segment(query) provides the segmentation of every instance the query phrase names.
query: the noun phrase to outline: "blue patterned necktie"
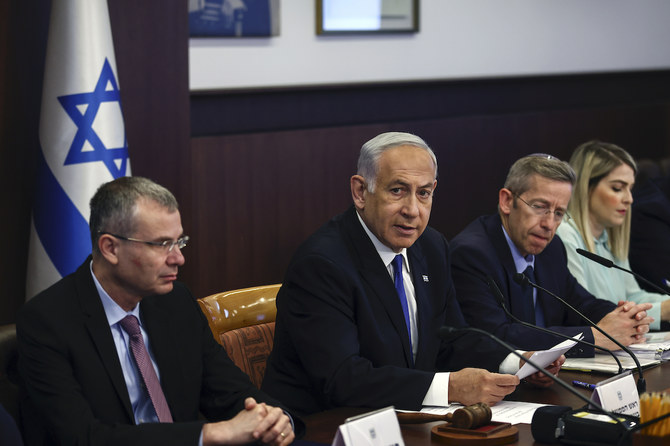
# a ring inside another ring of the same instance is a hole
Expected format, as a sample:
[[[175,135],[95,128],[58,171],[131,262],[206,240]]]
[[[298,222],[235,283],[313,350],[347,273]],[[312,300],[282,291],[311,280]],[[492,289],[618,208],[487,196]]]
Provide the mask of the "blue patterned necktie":
[[[529,302],[533,302],[533,312],[535,316],[534,324],[541,327],[545,327],[544,316],[541,306],[537,301],[537,292],[533,286],[528,285],[530,292],[530,297]],[[524,272],[524,275],[532,282],[537,284],[536,280],[533,267],[529,265]]]
[[[402,308],[409,339],[410,351],[411,353],[412,345],[411,331],[408,302],[405,291],[402,271],[403,263],[403,256],[399,254],[394,258],[392,263],[394,271],[394,283]]]

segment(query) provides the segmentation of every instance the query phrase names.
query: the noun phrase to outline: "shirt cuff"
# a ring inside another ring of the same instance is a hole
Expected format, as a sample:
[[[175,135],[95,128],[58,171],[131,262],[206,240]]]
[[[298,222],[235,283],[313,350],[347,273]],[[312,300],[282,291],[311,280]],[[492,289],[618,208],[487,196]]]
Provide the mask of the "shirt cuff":
[[[448,400],[449,372],[436,372],[422,403],[423,406],[448,406],[449,404]]]
[[[499,373],[506,374],[516,374],[520,367],[519,366],[520,358],[512,353],[510,353],[502,362],[499,367]],[[526,352],[522,350],[514,350],[518,353],[522,354]]]

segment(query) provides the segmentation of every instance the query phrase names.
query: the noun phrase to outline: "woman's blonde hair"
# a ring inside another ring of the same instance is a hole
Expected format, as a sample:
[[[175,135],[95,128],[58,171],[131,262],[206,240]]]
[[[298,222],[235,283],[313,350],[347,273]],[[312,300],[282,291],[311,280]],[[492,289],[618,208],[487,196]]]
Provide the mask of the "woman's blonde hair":
[[[623,164],[630,166],[636,175],[637,168],[634,160],[628,152],[614,144],[593,140],[579,146],[573,153],[569,162],[577,174],[577,181],[574,188],[572,198],[568,207],[569,214],[583,238],[588,251],[595,252],[594,237],[589,224],[589,200],[591,193],[601,180],[613,170]],[[620,260],[625,260],[628,256],[631,221],[631,213],[629,209],[622,225],[607,229],[609,246],[614,256]]]

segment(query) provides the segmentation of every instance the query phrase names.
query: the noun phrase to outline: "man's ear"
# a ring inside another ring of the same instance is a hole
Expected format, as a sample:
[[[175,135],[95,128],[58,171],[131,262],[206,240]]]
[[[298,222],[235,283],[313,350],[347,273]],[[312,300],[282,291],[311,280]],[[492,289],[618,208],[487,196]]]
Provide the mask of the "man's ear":
[[[503,188],[499,190],[499,208],[502,213],[506,215],[509,215],[513,206],[513,202],[514,198],[513,193],[509,189]]]
[[[350,184],[352,197],[355,207],[359,210],[363,210],[365,207],[365,194],[367,191],[367,186],[365,180],[362,176],[358,175],[353,175],[350,180]]]
[[[98,248],[102,256],[111,264],[118,264],[118,254],[119,240],[112,236],[108,234],[101,234],[97,241]]]

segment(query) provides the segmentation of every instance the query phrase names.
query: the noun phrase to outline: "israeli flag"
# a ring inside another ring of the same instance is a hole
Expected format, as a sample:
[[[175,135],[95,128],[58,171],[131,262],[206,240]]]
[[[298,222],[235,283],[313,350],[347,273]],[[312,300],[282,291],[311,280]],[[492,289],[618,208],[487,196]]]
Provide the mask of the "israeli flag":
[[[90,198],[101,184],[131,173],[120,100],[120,95],[109,16],[106,0],[54,0],[52,5],[43,88],[39,133],[41,150],[38,157],[38,173],[32,217],[26,291],[26,297],[30,298],[76,269],[91,252],[90,232],[88,227]]]

